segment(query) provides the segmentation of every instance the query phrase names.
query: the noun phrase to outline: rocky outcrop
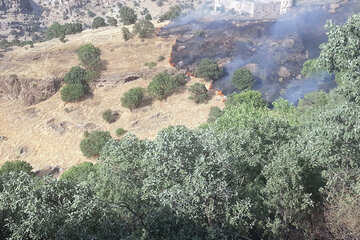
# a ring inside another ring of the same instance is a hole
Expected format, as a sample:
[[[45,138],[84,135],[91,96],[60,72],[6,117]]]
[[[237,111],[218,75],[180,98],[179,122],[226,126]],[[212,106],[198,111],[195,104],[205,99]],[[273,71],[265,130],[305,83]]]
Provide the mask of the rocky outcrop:
[[[6,13],[29,13],[33,11],[32,5],[30,0],[0,0],[0,11],[2,11]]]
[[[49,98],[55,94],[59,90],[62,80],[63,79],[56,78],[48,80],[39,80],[33,79],[19,78],[15,76],[12,76],[8,78],[0,78],[0,100],[9,100],[22,99],[27,106],[33,105],[45,100]]]

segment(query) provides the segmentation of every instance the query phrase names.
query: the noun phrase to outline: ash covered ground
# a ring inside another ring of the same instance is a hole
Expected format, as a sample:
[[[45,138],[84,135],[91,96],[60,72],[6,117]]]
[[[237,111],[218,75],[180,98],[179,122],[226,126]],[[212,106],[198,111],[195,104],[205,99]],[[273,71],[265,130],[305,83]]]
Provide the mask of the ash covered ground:
[[[324,76],[318,79],[309,79],[303,80],[301,74],[302,65],[306,60],[317,57],[320,52],[319,45],[327,40],[325,25],[327,20],[332,20],[337,24],[341,24],[359,9],[359,1],[345,1],[333,12],[329,11],[330,7],[325,5],[315,6],[299,7],[278,19],[248,20],[227,17],[222,19],[217,16],[200,16],[196,14],[188,16],[161,29],[160,37],[177,36],[176,44],[174,45],[170,61],[177,69],[184,69],[191,73],[195,72],[196,67],[202,58],[211,58],[224,66],[226,74],[223,78],[214,83],[214,87],[218,90],[222,90],[226,95],[236,91],[231,84],[232,73],[238,68],[247,67],[256,76],[256,82],[253,88],[260,91],[268,102],[272,102],[281,96],[294,103],[306,93],[322,89],[329,92],[336,85],[332,76]]]

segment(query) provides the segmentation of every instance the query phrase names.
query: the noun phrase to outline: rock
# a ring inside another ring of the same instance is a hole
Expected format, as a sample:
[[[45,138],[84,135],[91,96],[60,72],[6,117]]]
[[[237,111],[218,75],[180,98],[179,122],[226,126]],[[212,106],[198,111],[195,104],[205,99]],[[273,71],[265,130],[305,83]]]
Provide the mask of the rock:
[[[295,44],[295,40],[293,39],[286,39],[282,42],[282,46],[286,48],[293,48]]]
[[[4,141],[8,140],[7,137],[3,136],[0,135],[0,143]]]
[[[139,122],[139,120],[134,120],[136,121],[133,121],[129,124],[133,127],[135,127]]]
[[[336,3],[330,5],[329,13],[336,13],[336,11],[340,6],[340,4]]]
[[[24,78],[20,78],[16,76],[6,78],[4,77],[0,77],[0,99],[9,100],[22,99],[27,106],[33,105],[45,100],[49,98],[55,94],[59,90],[61,83],[64,80],[57,78],[46,80],[28,79]]]
[[[34,172],[34,174],[38,177],[43,177],[48,176],[56,178],[58,178],[64,170],[64,169],[59,166],[52,167],[48,166],[40,170]]]
[[[280,69],[278,73],[280,77],[285,78],[291,77],[289,76],[291,75],[288,69],[284,67],[280,67]]]
[[[28,147],[26,146],[20,146],[18,149],[18,151],[20,155],[24,155],[28,153]]]
[[[92,123],[88,123],[84,124],[78,124],[75,126],[81,129],[89,130],[93,130],[98,128],[98,126]]]
[[[68,128],[69,123],[65,121],[59,122],[56,121],[54,117],[53,119],[50,119],[47,123],[47,124],[50,128],[52,130],[58,132],[61,136]]]

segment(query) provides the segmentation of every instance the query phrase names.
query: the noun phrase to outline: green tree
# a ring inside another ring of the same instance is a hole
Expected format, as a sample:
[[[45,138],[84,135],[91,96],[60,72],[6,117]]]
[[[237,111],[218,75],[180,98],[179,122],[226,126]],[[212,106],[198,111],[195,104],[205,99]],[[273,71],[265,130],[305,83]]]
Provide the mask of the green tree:
[[[131,37],[131,33],[129,29],[125,27],[123,27],[122,30],[123,39],[126,41],[128,41]]]
[[[216,119],[217,119],[223,115],[223,111],[218,107],[211,107],[210,109],[209,116],[207,122],[208,123],[212,123],[216,121]]]
[[[81,99],[86,95],[87,91],[87,90],[84,86],[84,85],[78,83],[76,84],[69,84],[62,88],[61,93],[61,97],[64,102],[75,102],[80,100]]]
[[[233,106],[245,104],[253,106],[255,108],[263,108],[267,106],[267,104],[263,98],[262,94],[260,92],[252,90],[247,90],[240,93],[234,93],[228,96],[227,99],[226,103],[226,107],[229,108]]]
[[[117,114],[112,111],[111,109],[108,109],[102,113],[102,116],[105,121],[109,123],[112,123],[116,121],[117,119]]]
[[[108,17],[107,22],[109,26],[117,26],[118,21],[116,21],[118,20],[113,17]]]
[[[77,66],[78,67],[72,67],[69,72],[65,75],[64,80],[67,84],[78,84],[87,85],[88,83],[87,79],[88,75],[88,74],[87,70]]]
[[[174,79],[171,75],[165,72],[162,73],[159,73],[154,77],[152,81],[149,85],[148,88],[148,92],[151,96],[156,98],[157,99],[161,100],[172,94],[177,88],[180,84],[176,81]]]
[[[255,81],[255,79],[250,71],[251,70],[249,70],[245,68],[240,68],[235,71],[232,78],[232,84],[239,90],[251,89]]]
[[[191,97],[190,95],[189,99],[194,101],[194,102],[198,104],[201,103],[205,103],[209,98],[208,91],[205,85],[200,83],[195,83],[191,86],[190,86],[189,90],[191,93]]]
[[[119,137],[125,134],[126,132],[127,131],[122,128],[118,128],[116,131],[116,135]]]
[[[78,48],[77,51],[78,57],[81,62],[87,69],[92,71],[99,72],[102,70],[102,65],[100,57],[101,53],[100,49],[91,44],[85,44]]]
[[[101,27],[105,27],[106,26],[105,19],[101,17],[96,17],[93,21],[92,25],[92,29],[96,29]]]
[[[138,22],[134,25],[134,33],[138,33],[141,38],[147,38],[152,36],[154,32],[155,29],[153,24],[148,20],[142,20]]]
[[[133,88],[123,94],[123,98],[122,96],[121,101],[122,106],[130,109],[134,109],[138,107],[141,103],[144,97],[145,89],[138,87],[137,88]]]
[[[145,20],[147,20],[151,21],[152,19],[152,17],[150,13],[148,13],[147,15],[146,13]]]
[[[17,160],[13,161],[8,161],[3,164],[0,169],[0,175],[7,174],[8,174],[11,172],[19,173],[20,172],[24,172],[29,174],[31,173],[33,168],[32,167],[28,162]]]
[[[96,131],[92,131],[94,132],[89,133],[89,135],[82,140],[80,144],[80,148],[84,156],[88,158],[94,157],[99,155],[102,148],[111,138],[110,132]]]
[[[77,182],[75,183],[87,182],[89,177],[95,177],[90,174],[96,174],[97,172],[97,166],[90,162],[85,162],[78,164],[71,167],[67,170],[60,176],[60,180]]]
[[[181,15],[182,11],[181,7],[177,5],[178,6],[174,6],[170,7],[170,8],[164,15],[160,16],[159,21],[159,22],[163,22],[167,20],[173,20],[177,18]]]
[[[214,61],[210,59],[206,58],[200,61],[200,63],[197,68],[196,72],[196,76],[202,78],[206,79],[204,80],[207,81],[218,80],[223,74],[223,70],[220,66],[219,68],[218,64]]]
[[[137,20],[137,15],[133,9],[129,7],[125,6],[121,8],[119,12],[120,14],[120,18],[125,25],[127,25],[134,24]]]

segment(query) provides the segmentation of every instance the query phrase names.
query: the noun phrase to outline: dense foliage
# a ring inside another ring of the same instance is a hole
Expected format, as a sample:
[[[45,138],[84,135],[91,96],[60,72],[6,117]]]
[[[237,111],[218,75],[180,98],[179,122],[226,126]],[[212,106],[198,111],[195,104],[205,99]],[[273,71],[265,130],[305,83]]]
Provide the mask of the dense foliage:
[[[117,26],[118,21],[117,20],[116,18],[112,17],[107,17],[107,22],[109,26]]]
[[[85,86],[79,83],[75,83],[77,84],[68,84],[62,88],[61,93],[61,97],[64,102],[74,102],[78,101],[83,98],[86,94],[88,90]]]
[[[118,140],[112,140],[109,132],[94,132],[87,134],[80,146],[85,156],[99,156],[96,164],[85,163],[69,169],[60,180],[35,178],[23,172],[0,175],[0,239],[133,239],[152,240],[285,239],[356,239],[360,237],[359,223],[360,163],[360,96],[358,60],[360,14],[356,15],[343,26],[328,25],[329,41],[321,47],[322,51],[317,61],[320,67],[331,73],[342,73],[342,84],[328,94],[321,91],[308,94],[295,106],[280,98],[268,106],[260,92],[249,90],[229,96],[225,109],[212,108],[210,123],[196,129],[188,129],[183,126],[174,126],[161,130],[155,140],[141,140],[130,133]],[[171,93],[178,84],[170,74],[162,73],[156,76],[150,89],[155,97],[164,97]]]
[[[104,120],[108,123],[112,123],[116,121],[117,120],[117,116],[118,114],[114,112],[110,109],[108,109],[102,113],[102,116]]]
[[[144,97],[145,91],[145,89],[138,87],[137,88],[133,88],[126,92],[124,94],[121,99],[121,102],[122,106],[130,109],[134,109],[138,107],[141,103]]]
[[[101,53],[100,49],[91,44],[85,44],[78,48],[77,51],[78,57],[81,62],[87,69],[92,71],[99,72],[102,70],[102,65],[100,57]]]
[[[181,15],[182,11],[181,7],[177,5],[178,6],[174,6],[170,7],[170,9],[159,18],[159,22],[163,22],[167,20],[173,20],[177,18]]]
[[[32,171],[32,167],[28,162],[17,160],[13,161],[7,162],[5,164],[1,166],[0,171],[0,175],[8,174],[12,172],[18,173],[23,172],[30,174]]]
[[[248,69],[244,68],[240,68],[235,71],[232,78],[232,84],[239,90],[251,89],[255,81],[255,79],[251,72]]]
[[[154,77],[152,81],[149,85],[147,90],[148,90],[149,95],[157,99],[161,100],[165,98],[170,95],[178,88],[179,84],[171,75],[165,72],[161,73],[159,73]]]
[[[122,30],[123,39],[126,41],[128,41],[131,37],[131,33],[129,29],[125,27],[123,27]]]
[[[47,29],[46,34],[46,39],[49,40],[53,39],[54,38],[59,38],[63,36],[79,33],[83,31],[83,28],[81,23],[66,23],[63,25],[62,25],[58,23],[54,23]]]
[[[209,97],[208,91],[205,85],[200,83],[195,83],[191,86],[190,86],[189,90],[191,93],[189,99],[194,101],[194,102],[199,104],[200,103],[204,103],[208,100],[210,96]]]
[[[219,68],[218,64],[214,61],[210,59],[206,58],[201,60],[196,70],[196,76],[202,78],[203,78],[207,81],[218,80],[223,74],[223,70],[220,66]]]
[[[143,38],[147,38],[152,36],[154,32],[155,29],[153,24],[148,20],[142,20],[138,22],[134,25],[134,33],[139,34],[140,37]]]
[[[92,25],[92,29],[96,29],[101,27],[105,27],[106,25],[105,19],[101,17],[98,17],[94,18]]]
[[[134,24],[137,20],[137,15],[133,9],[129,7],[125,6],[121,8],[119,12],[120,14],[120,18],[122,22],[126,25]]]

